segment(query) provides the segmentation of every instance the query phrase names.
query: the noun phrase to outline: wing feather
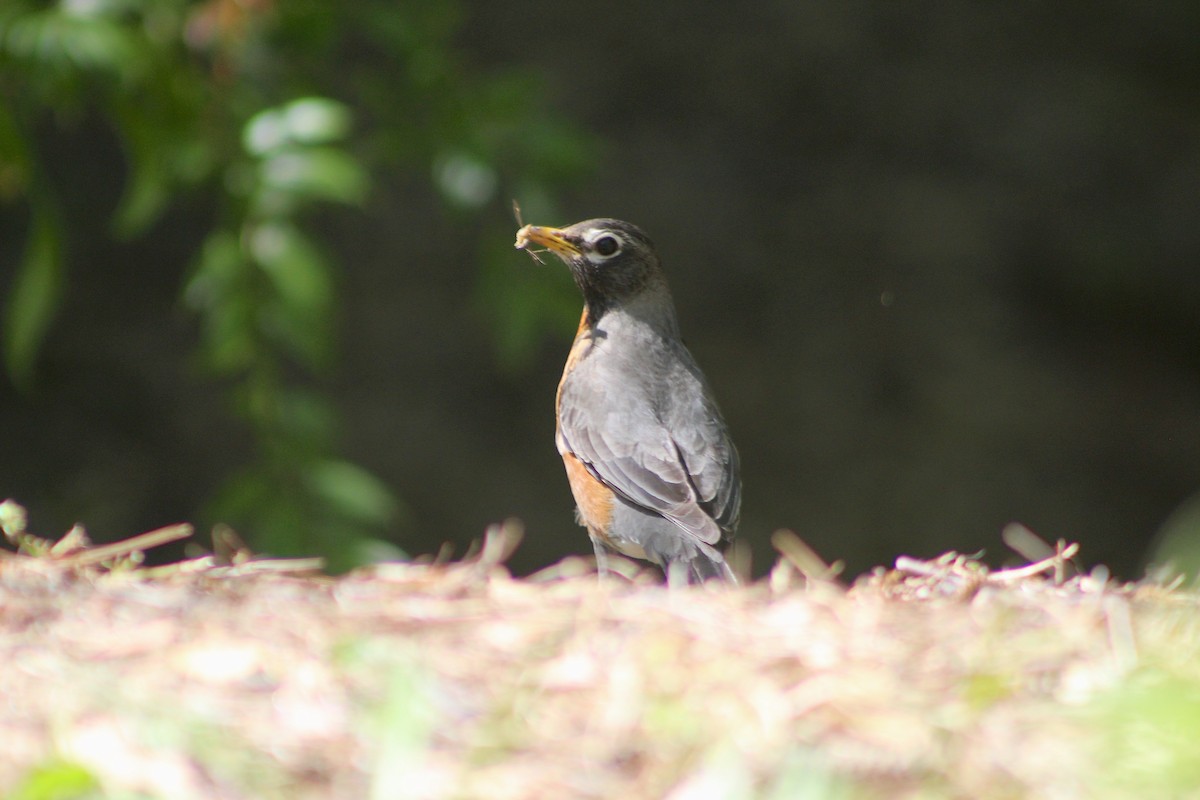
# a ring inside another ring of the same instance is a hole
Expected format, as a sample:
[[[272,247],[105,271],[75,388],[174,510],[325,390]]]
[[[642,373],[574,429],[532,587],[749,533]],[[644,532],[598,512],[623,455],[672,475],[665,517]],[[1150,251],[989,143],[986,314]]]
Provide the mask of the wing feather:
[[[713,546],[736,527],[740,506],[739,460],[718,410],[705,383],[687,351],[681,345],[671,361],[681,368],[667,380],[654,383],[642,376],[610,374],[615,366],[600,359],[583,358],[564,380],[560,394],[558,444],[560,452],[571,452],[598,478],[627,501],[667,518],[700,541]]]

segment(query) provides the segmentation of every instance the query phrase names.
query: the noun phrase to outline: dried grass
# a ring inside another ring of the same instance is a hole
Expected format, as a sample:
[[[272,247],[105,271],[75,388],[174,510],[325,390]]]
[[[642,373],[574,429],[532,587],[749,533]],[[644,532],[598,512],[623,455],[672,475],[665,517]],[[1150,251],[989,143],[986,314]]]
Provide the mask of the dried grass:
[[[132,554],[155,536],[100,551],[87,545],[0,556],[0,654],[6,667],[0,725],[0,791],[34,798],[38,779],[82,775],[97,796],[193,798],[794,798],[798,797],[979,798],[1044,797],[1200,796],[1200,625],[1195,594],[1172,587],[1112,583],[1101,573],[1070,576],[1070,546],[1017,571],[990,571],[975,559],[952,554],[930,563],[906,558],[847,587],[793,536],[776,539],[784,556],[767,579],[735,589],[711,586],[670,591],[633,567],[623,576],[599,582],[584,561],[569,560],[528,579],[512,579],[501,564],[517,538],[511,525],[493,530],[480,550],[463,561],[383,565],[332,580],[309,563],[201,558],[165,568],[140,568]]]

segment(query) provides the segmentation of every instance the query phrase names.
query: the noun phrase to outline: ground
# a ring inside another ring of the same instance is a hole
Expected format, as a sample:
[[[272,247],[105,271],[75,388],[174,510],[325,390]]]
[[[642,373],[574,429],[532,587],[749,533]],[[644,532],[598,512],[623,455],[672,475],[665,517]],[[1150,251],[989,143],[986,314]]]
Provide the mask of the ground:
[[[1068,547],[1025,569],[990,571],[975,559],[951,555],[932,563],[906,559],[845,585],[789,535],[776,538],[783,555],[767,578],[735,588],[711,586],[669,590],[633,568],[599,581],[583,560],[564,562],[524,580],[511,577],[502,563],[519,538],[514,524],[494,528],[478,551],[459,561],[381,565],[332,579],[305,562],[245,559],[245,553],[201,557],[164,567],[141,567],[133,553],[190,531],[180,525],[114,545],[93,548],[79,537],[53,545],[24,533],[0,513],[17,551],[0,554],[0,654],[5,668],[0,724],[0,793],[9,798],[637,798],[1045,798],[1200,797],[1200,598],[1193,592],[1154,583],[1115,584],[1100,570],[1071,575]]]

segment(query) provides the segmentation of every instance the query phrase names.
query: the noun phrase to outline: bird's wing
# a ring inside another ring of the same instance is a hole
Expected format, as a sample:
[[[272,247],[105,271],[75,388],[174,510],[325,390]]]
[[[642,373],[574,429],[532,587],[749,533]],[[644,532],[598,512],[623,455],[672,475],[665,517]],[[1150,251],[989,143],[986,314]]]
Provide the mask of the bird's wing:
[[[668,519],[704,543],[717,544],[724,530],[731,531],[736,525],[740,504],[738,458],[720,415],[693,363],[667,384],[667,399],[638,379],[615,380],[598,369],[577,369],[563,385],[560,396],[558,450],[574,454],[594,476],[630,502]]]

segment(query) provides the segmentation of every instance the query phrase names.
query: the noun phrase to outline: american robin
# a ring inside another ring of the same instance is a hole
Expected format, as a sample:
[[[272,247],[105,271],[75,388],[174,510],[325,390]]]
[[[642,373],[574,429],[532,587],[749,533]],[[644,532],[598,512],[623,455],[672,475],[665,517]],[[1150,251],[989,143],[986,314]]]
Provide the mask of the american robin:
[[[542,245],[566,263],[585,300],[581,321],[557,391],[556,440],[577,506],[579,522],[588,529],[601,574],[606,570],[606,550],[652,561],[663,569],[670,583],[703,581],[712,578],[737,583],[721,551],[733,537],[739,516],[741,492],[738,455],[702,372],[680,338],[674,305],[653,243],[638,226],[615,219],[591,219],[561,229],[527,224],[517,232],[516,248]]]

